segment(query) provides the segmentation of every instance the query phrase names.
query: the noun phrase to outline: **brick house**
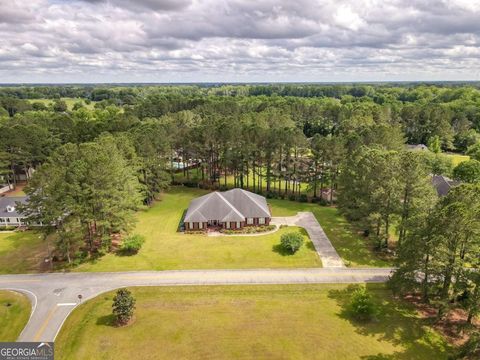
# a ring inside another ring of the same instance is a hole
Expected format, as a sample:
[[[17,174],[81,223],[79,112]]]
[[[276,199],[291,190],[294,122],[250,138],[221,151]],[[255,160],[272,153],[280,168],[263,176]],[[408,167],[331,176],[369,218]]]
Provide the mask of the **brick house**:
[[[265,197],[253,193],[242,189],[237,188],[223,192],[213,192],[192,200],[186,213],[184,220],[185,230],[199,230],[206,229],[210,227],[221,227],[227,229],[239,229],[248,226],[269,225],[271,218],[271,214]]]

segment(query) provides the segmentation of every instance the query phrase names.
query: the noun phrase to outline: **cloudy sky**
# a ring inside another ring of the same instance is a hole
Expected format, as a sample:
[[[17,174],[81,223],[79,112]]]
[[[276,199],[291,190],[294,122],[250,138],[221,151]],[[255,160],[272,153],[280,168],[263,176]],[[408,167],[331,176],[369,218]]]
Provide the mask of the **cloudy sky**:
[[[480,0],[210,0],[0,0],[0,83],[23,82],[184,82],[317,81],[480,80]]]

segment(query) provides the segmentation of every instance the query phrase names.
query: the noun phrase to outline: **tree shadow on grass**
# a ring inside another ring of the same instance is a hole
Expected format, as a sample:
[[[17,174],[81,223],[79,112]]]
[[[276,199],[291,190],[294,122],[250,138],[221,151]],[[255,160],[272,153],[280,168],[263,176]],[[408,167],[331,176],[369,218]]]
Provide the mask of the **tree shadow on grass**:
[[[283,256],[292,256],[296,254],[294,253],[293,253],[289,250],[285,249],[281,244],[276,244],[272,246],[272,251],[273,251]]]
[[[116,327],[116,319],[114,314],[108,314],[110,315],[105,315],[98,318],[96,322],[96,325],[112,327]]]
[[[377,284],[366,284],[367,289],[372,296],[378,310],[377,318],[369,322],[356,321],[349,312],[348,307],[352,294],[360,285],[352,285],[340,290],[330,290],[328,297],[335,300],[341,309],[339,317],[348,321],[354,326],[357,333],[369,337],[374,336],[380,341],[388,342],[403,349],[390,354],[380,354],[364,356],[360,359],[369,360],[412,360],[447,359],[449,349],[442,340],[440,336],[428,327],[428,320],[418,318],[414,308],[411,304],[393,298],[389,290],[382,288]]]

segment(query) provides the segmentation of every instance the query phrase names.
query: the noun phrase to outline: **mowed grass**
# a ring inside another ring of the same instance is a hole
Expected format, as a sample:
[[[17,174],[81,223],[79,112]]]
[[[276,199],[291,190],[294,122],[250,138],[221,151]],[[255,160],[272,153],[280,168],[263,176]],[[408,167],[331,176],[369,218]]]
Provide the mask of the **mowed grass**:
[[[17,292],[2,290],[0,290],[0,342],[11,342],[16,341],[18,337],[28,321],[31,309],[31,304],[26,296]]]
[[[339,212],[337,208],[333,207],[320,206],[316,204],[302,203],[284,200],[269,199],[268,201],[271,206],[273,216],[291,216],[300,211],[309,211],[313,213],[338,253],[342,258],[347,266],[354,267],[388,267],[393,264],[380,258],[373,250],[373,245],[368,238],[363,237]]]
[[[39,233],[34,231],[27,231],[23,232],[0,232],[0,274],[26,273],[39,272],[43,263],[45,256],[47,256],[47,245],[42,239]]]
[[[448,348],[441,336],[426,326],[409,305],[396,301],[382,285],[370,284],[368,288],[380,310],[377,320],[370,323],[359,323],[352,320],[345,310],[352,289],[345,285],[271,285],[131,288],[136,301],[136,309],[133,322],[125,327],[115,327],[111,306],[114,292],[107,293],[85,303],[73,311],[61,330],[55,344],[56,358],[61,359],[323,359],[394,359],[439,360],[446,359]]]
[[[66,97],[59,99],[64,101],[67,105],[68,110],[72,110],[75,103],[80,102],[87,108],[91,110],[94,109],[95,102],[91,102],[90,104],[86,104],[85,100],[81,98],[64,98]],[[42,103],[46,106],[49,106],[54,103],[55,99],[30,99],[29,102],[32,103],[39,102],[37,103]]]
[[[454,167],[461,163],[461,162],[468,161],[470,158],[470,156],[466,155],[451,153],[445,153],[445,155],[449,157],[452,161],[452,163]]]
[[[174,187],[149,209],[137,213],[138,223],[132,233],[145,235],[146,241],[139,253],[132,256],[124,256],[112,253],[92,262],[85,263],[76,268],[75,271],[116,271],[139,270],[194,269],[233,269],[238,268],[321,267],[321,261],[318,256],[313,245],[303,229],[295,227],[283,228],[274,233],[260,236],[228,236],[210,237],[204,234],[185,234],[177,231],[181,219],[191,200],[205,193],[204,191],[182,187]],[[303,231],[305,242],[301,249],[293,255],[286,254],[279,248],[281,234],[291,231]]]

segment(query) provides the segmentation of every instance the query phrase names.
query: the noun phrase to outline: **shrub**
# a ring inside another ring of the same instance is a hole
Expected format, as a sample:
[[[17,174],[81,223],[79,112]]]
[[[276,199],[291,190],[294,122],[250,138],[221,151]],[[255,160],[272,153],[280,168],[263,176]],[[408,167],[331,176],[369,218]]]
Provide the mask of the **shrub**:
[[[113,310],[112,311],[116,318],[117,325],[124,325],[128,323],[132,317],[135,307],[135,300],[130,291],[126,289],[119,289],[114,297],[112,306]]]
[[[306,194],[301,194],[299,198],[299,201],[304,203],[308,202],[308,198]]]
[[[377,309],[375,304],[372,299],[370,294],[363,287],[358,289],[353,292],[351,300],[348,307],[349,312],[351,316],[358,320],[363,321],[369,321],[373,319],[377,313]]]
[[[296,201],[297,199],[295,194],[290,194],[288,197],[289,200],[292,201]]]
[[[303,236],[298,232],[288,232],[290,233],[286,233],[281,236],[281,246],[287,251],[291,252],[292,254],[298,251],[302,245],[303,243]]]
[[[220,229],[220,232],[230,235],[237,234],[245,234],[260,233],[274,230],[277,227],[274,225],[263,225],[259,226],[246,226],[240,229]]]
[[[0,227],[0,231],[12,231],[16,229],[16,228],[17,227],[8,225],[6,226],[2,226]]]
[[[121,247],[121,251],[127,253],[137,253],[141,248],[145,241],[145,237],[141,235],[136,234],[130,236],[123,240]]]

